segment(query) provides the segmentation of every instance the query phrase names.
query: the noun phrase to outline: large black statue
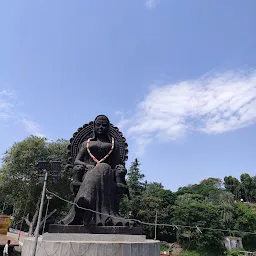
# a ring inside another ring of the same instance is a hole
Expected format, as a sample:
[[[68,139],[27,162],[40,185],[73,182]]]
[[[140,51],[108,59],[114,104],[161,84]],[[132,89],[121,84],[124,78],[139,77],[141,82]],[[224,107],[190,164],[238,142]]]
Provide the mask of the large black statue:
[[[69,162],[73,172],[73,178],[71,186],[75,196],[75,202],[78,206],[72,206],[67,216],[62,220],[62,224],[69,225],[118,226],[128,226],[132,224],[129,220],[121,219],[119,213],[119,205],[122,195],[127,194],[129,198],[129,192],[125,180],[125,176],[127,172],[125,165],[125,161],[127,160],[128,146],[125,139],[120,131],[110,123],[108,118],[102,114],[96,117],[95,121],[85,125],[76,132],[70,141],[69,150]],[[92,211],[83,210],[78,207],[81,207],[92,210]]]

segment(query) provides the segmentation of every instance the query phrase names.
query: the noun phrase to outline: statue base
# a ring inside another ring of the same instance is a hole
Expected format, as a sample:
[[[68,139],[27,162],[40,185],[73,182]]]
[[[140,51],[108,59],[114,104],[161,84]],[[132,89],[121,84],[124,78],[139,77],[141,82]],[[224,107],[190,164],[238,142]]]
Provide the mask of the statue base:
[[[46,233],[38,240],[36,256],[47,256],[51,255],[58,256],[79,256],[77,255],[86,256],[156,256],[160,255],[160,245],[159,241],[153,240],[147,240],[144,235],[100,234],[91,234],[53,233]],[[31,237],[25,239],[22,250],[22,256],[31,256],[32,252],[31,250],[35,239]]]
[[[80,233],[101,234],[117,234],[138,235],[142,235],[143,233],[142,228],[140,227],[136,227],[116,226],[98,226],[68,225],[64,225],[53,224],[49,225],[49,233]]]

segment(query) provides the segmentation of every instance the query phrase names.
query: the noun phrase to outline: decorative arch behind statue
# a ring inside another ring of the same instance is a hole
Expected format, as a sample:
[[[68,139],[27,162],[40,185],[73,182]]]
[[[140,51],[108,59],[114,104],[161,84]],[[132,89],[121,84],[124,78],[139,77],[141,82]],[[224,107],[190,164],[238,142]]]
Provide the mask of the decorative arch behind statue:
[[[93,136],[93,121],[92,121],[87,124],[84,124],[82,127],[78,128],[77,132],[74,133],[72,138],[70,139],[70,143],[68,146],[68,162],[69,164],[73,164],[80,148],[81,144],[86,141]],[[128,145],[123,135],[120,131],[118,127],[116,127],[111,124],[110,125],[110,135],[115,138],[118,142],[120,147],[120,157],[123,164],[128,160]]]

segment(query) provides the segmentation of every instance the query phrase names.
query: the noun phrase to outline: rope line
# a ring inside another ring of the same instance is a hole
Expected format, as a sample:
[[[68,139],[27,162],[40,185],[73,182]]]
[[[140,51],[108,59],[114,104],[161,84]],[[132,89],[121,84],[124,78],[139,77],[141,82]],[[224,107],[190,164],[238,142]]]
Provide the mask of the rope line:
[[[168,224],[154,223],[144,222],[137,219],[129,219],[121,217],[114,216],[107,214],[98,212],[91,209],[81,207],[74,202],[69,201],[65,199],[50,191],[46,188],[46,191],[50,194],[63,201],[69,204],[73,205],[82,210],[89,211],[93,213],[96,213],[105,216],[118,219],[120,220],[124,220],[138,223],[144,225],[151,226],[155,226],[164,227],[162,226],[168,227],[172,227],[178,230],[180,228],[189,228],[199,230],[204,230],[219,231],[233,233],[239,233],[251,235],[256,235],[256,232],[241,231],[237,230],[233,230],[217,228],[211,228],[196,226],[183,225],[175,224]]]

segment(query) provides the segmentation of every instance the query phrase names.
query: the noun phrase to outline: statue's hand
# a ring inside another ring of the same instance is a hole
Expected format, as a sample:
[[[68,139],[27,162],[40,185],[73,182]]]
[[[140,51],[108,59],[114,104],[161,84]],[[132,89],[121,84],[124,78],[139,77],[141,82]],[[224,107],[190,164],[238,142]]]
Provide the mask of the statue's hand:
[[[85,164],[87,163],[83,163],[75,165],[74,170],[81,171],[87,171],[95,167],[93,165]]]
[[[93,165],[85,164],[85,168],[87,172],[88,171],[94,168],[96,166]]]

